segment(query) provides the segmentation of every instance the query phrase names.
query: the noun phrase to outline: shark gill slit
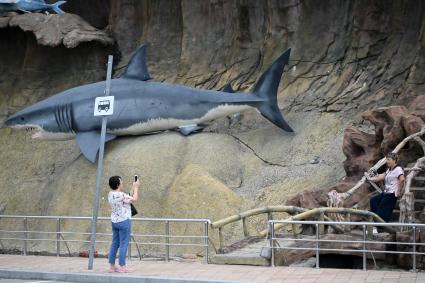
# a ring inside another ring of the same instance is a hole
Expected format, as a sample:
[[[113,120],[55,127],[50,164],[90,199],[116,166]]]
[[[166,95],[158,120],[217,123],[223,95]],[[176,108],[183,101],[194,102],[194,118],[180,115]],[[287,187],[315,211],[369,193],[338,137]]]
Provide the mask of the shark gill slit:
[[[68,104],[65,105],[66,123],[68,132],[74,132],[72,128],[72,105]]]
[[[66,132],[66,127],[64,113],[65,115],[64,111],[64,107],[62,104],[59,108],[59,117],[61,125],[60,127],[61,131],[62,132]]]
[[[59,111],[60,113],[60,106],[58,106],[57,108],[56,106],[55,112],[55,116],[54,114],[56,122],[59,128],[59,131],[62,131],[62,129],[59,114],[60,116]]]

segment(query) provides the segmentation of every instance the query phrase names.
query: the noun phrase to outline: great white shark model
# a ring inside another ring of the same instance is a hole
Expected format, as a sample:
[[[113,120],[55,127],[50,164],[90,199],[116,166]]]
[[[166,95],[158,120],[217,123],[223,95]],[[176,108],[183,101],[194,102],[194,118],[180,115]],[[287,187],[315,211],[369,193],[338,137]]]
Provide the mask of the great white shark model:
[[[259,79],[252,92],[236,95],[229,84],[223,91],[206,90],[179,85],[151,81],[145,61],[145,47],[141,46],[132,57],[122,77],[111,80],[111,95],[115,96],[114,114],[108,117],[106,142],[112,140],[117,136],[130,135],[138,135],[166,130],[177,129],[185,135],[198,131],[211,120],[250,109],[255,108],[266,118],[281,129],[290,132],[294,132],[282,116],[277,103],[277,93],[284,67],[288,62],[290,54],[290,48],[286,51],[272,63]],[[12,128],[27,129],[34,133],[31,137],[38,139],[61,140],[75,138],[84,156],[94,164],[98,153],[102,118],[93,115],[95,98],[104,95],[106,81],[96,83],[84,85],[69,89],[41,101],[10,116],[6,121],[6,125]]]

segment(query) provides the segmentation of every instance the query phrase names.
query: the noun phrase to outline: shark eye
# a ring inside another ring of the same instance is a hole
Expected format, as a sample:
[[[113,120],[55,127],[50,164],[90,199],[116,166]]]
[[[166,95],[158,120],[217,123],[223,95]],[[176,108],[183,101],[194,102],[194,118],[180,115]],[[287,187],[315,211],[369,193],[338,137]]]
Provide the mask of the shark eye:
[[[20,121],[25,121],[25,118],[23,117],[19,118],[22,120]]]

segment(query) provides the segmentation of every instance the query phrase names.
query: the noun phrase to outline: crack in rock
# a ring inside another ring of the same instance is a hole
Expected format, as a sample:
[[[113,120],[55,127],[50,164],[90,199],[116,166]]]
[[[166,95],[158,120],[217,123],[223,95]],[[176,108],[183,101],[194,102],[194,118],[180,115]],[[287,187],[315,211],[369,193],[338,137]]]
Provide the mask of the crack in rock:
[[[241,144],[247,148],[259,159],[264,163],[270,166],[275,166],[283,168],[294,167],[309,165],[313,165],[318,164],[324,162],[319,157],[315,157],[312,161],[302,163],[286,164],[275,163],[267,160],[262,157],[249,145],[238,137],[231,134],[227,134],[236,140]]]

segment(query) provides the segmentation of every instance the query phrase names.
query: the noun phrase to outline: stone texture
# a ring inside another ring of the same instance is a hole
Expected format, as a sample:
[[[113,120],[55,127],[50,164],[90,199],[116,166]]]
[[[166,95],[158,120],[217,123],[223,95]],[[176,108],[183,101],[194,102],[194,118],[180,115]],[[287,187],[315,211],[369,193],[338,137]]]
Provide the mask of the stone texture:
[[[376,139],[375,135],[370,134],[363,132],[359,129],[353,125],[349,125],[345,130],[344,134],[343,149],[343,153],[347,158],[344,162],[344,169],[348,177],[358,176],[369,169],[373,165],[376,160],[380,158],[380,149],[379,144]]]

